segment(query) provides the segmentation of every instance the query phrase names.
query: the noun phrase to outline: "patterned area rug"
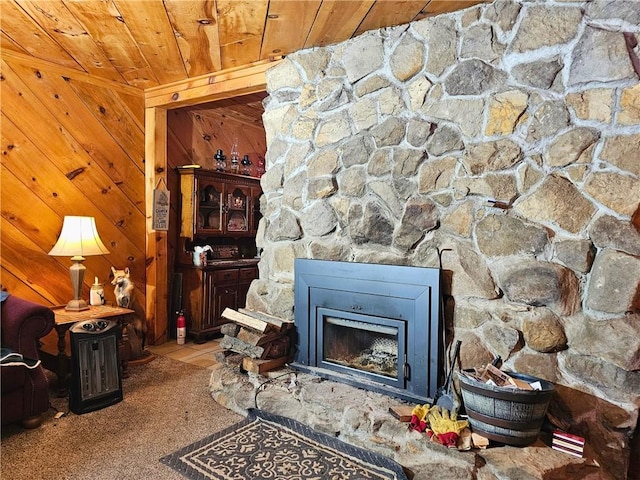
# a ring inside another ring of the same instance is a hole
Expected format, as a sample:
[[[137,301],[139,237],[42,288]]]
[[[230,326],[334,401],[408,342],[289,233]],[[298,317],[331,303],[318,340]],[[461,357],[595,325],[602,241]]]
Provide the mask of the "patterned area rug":
[[[192,480],[214,479],[218,480],[265,479],[290,480],[316,480],[327,479],[356,480],[407,479],[400,465],[382,456],[350,445],[328,435],[320,433],[294,420],[258,410],[251,409],[247,418],[239,423],[160,459],[165,464]]]

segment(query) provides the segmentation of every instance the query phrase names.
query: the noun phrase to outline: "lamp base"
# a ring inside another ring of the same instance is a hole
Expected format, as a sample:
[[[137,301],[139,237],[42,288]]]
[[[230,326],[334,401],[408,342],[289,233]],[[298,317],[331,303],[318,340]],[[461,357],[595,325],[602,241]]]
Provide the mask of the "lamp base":
[[[66,311],[70,311],[77,312],[87,310],[90,308],[86,301],[82,299],[74,299],[70,301],[69,301],[65,308]]]

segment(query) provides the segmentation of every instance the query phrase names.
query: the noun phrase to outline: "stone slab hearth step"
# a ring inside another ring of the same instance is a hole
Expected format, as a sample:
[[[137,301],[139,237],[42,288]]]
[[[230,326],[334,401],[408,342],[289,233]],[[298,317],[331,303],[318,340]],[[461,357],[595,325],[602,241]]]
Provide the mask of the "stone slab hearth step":
[[[399,412],[412,405],[387,396],[348,385],[327,380],[285,367],[271,371],[265,375],[243,372],[237,363],[223,361],[211,370],[210,389],[213,398],[228,409],[246,416],[248,408],[258,408],[275,414],[289,417],[353,445],[379,453],[395,460],[413,473],[413,480],[424,480],[436,478],[440,480],[504,479],[525,478],[532,480],[555,479],[599,478],[600,467],[590,459],[574,457],[554,450],[542,440],[523,448],[504,446],[460,452],[431,442],[425,434],[411,430],[390,412],[392,408]]]

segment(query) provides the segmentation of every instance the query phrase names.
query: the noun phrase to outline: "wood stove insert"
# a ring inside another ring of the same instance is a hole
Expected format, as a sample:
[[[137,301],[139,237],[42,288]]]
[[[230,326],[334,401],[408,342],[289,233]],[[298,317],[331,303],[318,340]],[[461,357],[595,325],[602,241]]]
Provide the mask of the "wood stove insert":
[[[442,327],[439,320],[440,270],[432,268],[302,259],[295,259],[295,324],[298,338],[294,368],[331,379],[414,402],[426,402],[432,399],[437,389],[441,373]]]

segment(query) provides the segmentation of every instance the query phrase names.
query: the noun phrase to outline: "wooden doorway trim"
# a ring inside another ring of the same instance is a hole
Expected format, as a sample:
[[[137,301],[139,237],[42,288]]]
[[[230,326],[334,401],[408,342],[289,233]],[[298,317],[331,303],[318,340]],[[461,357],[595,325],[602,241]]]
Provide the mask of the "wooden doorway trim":
[[[163,179],[166,185],[168,164],[167,151],[168,128],[167,123],[167,110],[200,104],[253,93],[266,91],[266,70],[279,63],[280,59],[273,59],[259,62],[245,66],[231,69],[145,90],[145,186],[146,238],[145,307],[148,330],[148,343],[153,345],[164,343],[168,337],[170,286],[168,267],[168,232],[152,230],[153,191]]]

